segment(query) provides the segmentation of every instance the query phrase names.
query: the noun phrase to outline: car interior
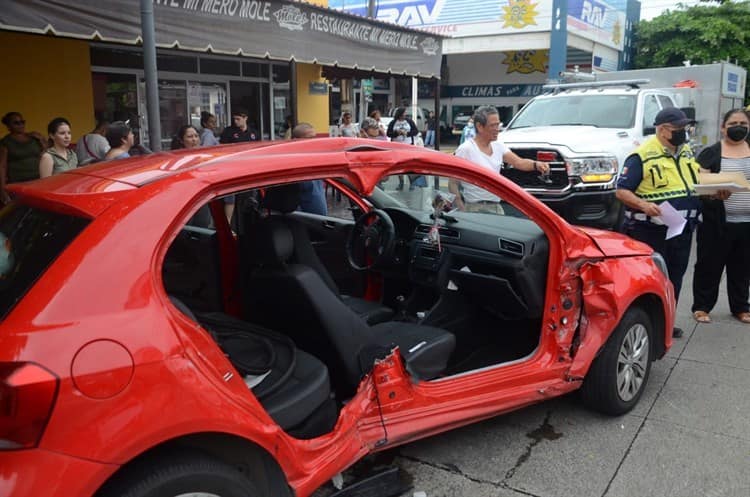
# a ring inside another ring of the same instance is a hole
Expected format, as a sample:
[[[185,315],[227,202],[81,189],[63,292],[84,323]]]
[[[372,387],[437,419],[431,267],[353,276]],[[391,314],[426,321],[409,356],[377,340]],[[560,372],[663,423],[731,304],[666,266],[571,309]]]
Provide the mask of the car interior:
[[[168,250],[162,265],[163,286],[176,308],[209,332],[272,418],[290,435],[306,440],[329,432],[335,424],[340,410],[378,359],[386,357],[396,346],[413,381],[444,381],[451,377],[529,359],[539,345],[549,257],[549,241],[541,228],[505,202],[491,212],[459,211],[452,206],[447,177],[429,177],[413,190],[399,187],[398,176],[384,177],[370,195],[364,196],[342,178],[329,179],[328,216],[298,211],[302,189],[299,182],[245,191],[234,195],[233,238],[234,250],[223,249],[220,234],[224,209],[205,206],[182,228]],[[237,268],[228,283],[226,268]]]

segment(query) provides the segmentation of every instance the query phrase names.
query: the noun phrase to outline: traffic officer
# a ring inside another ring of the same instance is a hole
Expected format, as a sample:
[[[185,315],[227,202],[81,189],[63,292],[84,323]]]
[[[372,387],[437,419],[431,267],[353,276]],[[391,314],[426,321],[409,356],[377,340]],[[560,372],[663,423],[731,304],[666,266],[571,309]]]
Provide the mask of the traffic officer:
[[[698,182],[699,166],[687,141],[686,125],[693,123],[679,108],[664,108],[656,115],[654,123],[656,134],[647,139],[626,159],[617,186],[616,196],[625,206],[624,234],[647,244],[662,255],[666,263],[670,280],[674,286],[675,298],[679,297],[682,280],[688,264],[693,232],[699,217],[700,203],[693,186]],[[667,201],[686,218],[687,222],[681,234],[666,240],[667,228],[660,218],[661,212],[660,205]],[[681,337],[683,333],[680,328],[674,327],[673,337]]]

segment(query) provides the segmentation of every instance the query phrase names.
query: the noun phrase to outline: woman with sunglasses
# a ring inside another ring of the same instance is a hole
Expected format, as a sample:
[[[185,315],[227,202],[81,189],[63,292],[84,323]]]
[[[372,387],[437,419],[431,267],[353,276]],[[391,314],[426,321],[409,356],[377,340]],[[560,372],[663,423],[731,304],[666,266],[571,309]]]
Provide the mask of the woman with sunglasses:
[[[3,116],[2,121],[9,131],[7,135],[0,140],[0,204],[8,203],[9,197],[5,189],[7,184],[32,180],[39,178],[39,161],[44,148],[44,138],[37,132],[26,132],[25,127],[26,122],[20,112],[9,112]]]

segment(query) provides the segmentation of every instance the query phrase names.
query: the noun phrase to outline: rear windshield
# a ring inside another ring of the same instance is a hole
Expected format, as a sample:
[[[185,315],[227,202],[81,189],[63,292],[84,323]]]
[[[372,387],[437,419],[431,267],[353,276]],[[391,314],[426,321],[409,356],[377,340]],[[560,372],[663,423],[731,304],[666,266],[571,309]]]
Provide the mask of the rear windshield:
[[[0,210],[0,320],[2,320],[74,238],[85,228],[89,220],[13,203]]]

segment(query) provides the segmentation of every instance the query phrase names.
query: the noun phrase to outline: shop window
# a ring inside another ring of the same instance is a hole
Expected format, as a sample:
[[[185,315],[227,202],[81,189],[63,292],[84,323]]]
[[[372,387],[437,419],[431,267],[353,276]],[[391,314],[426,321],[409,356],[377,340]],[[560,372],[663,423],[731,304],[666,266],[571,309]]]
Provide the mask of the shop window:
[[[167,54],[159,54],[157,57],[157,66],[159,71],[168,71],[179,72],[196,73],[198,72],[197,65],[197,57],[191,57]]]
[[[188,105],[190,112],[190,124],[201,130],[200,119],[201,112],[205,111],[215,115],[217,124],[214,133],[220,133],[223,128],[228,125],[227,104],[227,94],[225,84],[221,83],[193,82],[188,82]]]
[[[132,128],[137,128],[139,124],[137,101],[137,90],[136,77],[132,75],[97,73],[92,73],[92,82],[95,116],[112,121],[129,121]]]
[[[272,65],[273,73],[273,81],[276,83],[288,83],[290,78],[289,69],[289,65]]]
[[[143,69],[144,65],[142,54],[138,51],[100,47],[92,46],[90,50],[91,66],[115,67],[128,68]]]
[[[242,75],[246,77],[257,77],[268,78],[269,70],[269,65],[265,64],[249,62],[242,62]]]
[[[200,72],[204,74],[234,75],[239,77],[240,73],[240,62],[234,60],[201,58],[200,63]]]

